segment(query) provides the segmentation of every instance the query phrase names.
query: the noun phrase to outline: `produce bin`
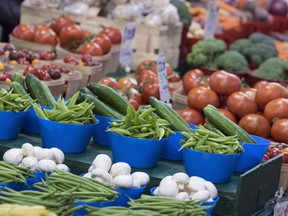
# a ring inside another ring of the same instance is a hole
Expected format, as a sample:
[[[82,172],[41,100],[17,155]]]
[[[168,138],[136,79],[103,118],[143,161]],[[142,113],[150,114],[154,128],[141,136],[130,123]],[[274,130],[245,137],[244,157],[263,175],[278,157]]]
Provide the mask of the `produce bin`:
[[[62,96],[64,88],[65,82],[66,81],[62,78],[60,78],[60,79],[48,81],[43,81],[49,88],[51,92],[54,97],[58,97]]]
[[[79,89],[80,87],[80,83],[82,82],[83,76],[80,72],[76,71],[72,74],[61,74],[61,76],[65,81],[65,98],[66,100],[73,96]]]

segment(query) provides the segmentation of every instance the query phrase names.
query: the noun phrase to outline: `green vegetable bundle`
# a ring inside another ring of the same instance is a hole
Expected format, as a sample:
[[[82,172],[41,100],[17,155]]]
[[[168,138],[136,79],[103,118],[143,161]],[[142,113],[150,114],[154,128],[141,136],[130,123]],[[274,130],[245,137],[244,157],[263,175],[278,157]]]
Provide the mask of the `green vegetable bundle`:
[[[4,89],[0,89],[0,110],[9,111],[14,111],[16,112],[28,110],[32,105],[32,103],[28,96],[29,95],[23,95],[15,93],[12,93],[12,89],[11,91],[8,91]]]
[[[167,120],[159,118],[154,112],[155,110],[154,108],[140,109],[136,112],[132,106],[128,106],[127,110],[127,114],[124,118],[120,120],[116,120],[110,123],[111,129],[110,127],[107,131],[113,132],[124,136],[128,136],[136,138],[157,139],[161,140],[161,139],[169,137],[170,135],[175,133],[169,128],[170,124]]]
[[[33,176],[31,171],[29,168],[20,166],[2,161],[0,161],[0,183],[26,183],[26,178],[31,177]]]
[[[79,92],[76,92],[69,100],[65,102],[65,100],[60,98],[54,104],[54,108],[52,109],[44,109],[42,112],[42,109],[36,105],[33,106],[37,116],[48,120],[64,123],[73,124],[92,124],[96,122],[95,116],[94,116],[93,112],[94,104],[90,103],[89,104],[86,100],[78,104],[76,104],[77,99],[79,95]]]
[[[186,141],[182,140],[180,141],[181,147],[179,151],[184,148],[191,148],[191,149],[200,151],[204,152],[220,154],[231,154],[240,153],[244,151],[243,147],[240,144],[238,140],[237,135],[229,136],[225,136],[222,132],[217,129],[211,130],[199,125],[199,127],[193,131],[195,132],[193,133],[185,133],[187,132],[180,133],[187,139]]]

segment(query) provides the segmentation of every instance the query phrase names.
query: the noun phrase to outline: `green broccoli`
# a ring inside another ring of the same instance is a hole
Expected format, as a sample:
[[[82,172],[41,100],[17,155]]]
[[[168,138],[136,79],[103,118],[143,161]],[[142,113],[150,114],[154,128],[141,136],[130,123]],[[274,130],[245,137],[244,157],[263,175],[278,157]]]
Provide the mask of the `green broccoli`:
[[[218,69],[227,71],[231,72],[240,73],[247,72],[248,70],[248,64],[244,56],[238,52],[233,50],[229,50],[231,51],[227,51],[219,56],[216,60],[216,64]]]
[[[277,80],[288,80],[288,62],[282,60],[277,58],[270,58],[260,65],[260,67],[256,70],[253,73],[254,76],[262,78]]]
[[[190,13],[189,14],[189,10],[188,7],[187,7],[185,2],[178,0],[171,0],[170,3],[174,5],[177,9],[180,19],[180,20],[183,24],[183,26],[185,26],[189,27],[192,21],[192,17]]]
[[[210,68],[216,68],[215,59],[225,51],[227,47],[226,43],[219,39],[212,38],[208,39],[202,40],[198,42],[192,47],[192,51],[187,55],[186,59],[187,63],[196,66],[204,66]]]
[[[247,47],[250,47],[254,44],[248,39],[240,39],[234,42],[234,43],[230,45],[230,50],[239,51],[237,52],[243,53],[244,51]]]
[[[268,44],[274,46],[274,40],[273,38],[269,36],[259,32],[257,32],[253,33],[251,36],[250,34],[249,40],[253,42],[254,43],[261,43]]]

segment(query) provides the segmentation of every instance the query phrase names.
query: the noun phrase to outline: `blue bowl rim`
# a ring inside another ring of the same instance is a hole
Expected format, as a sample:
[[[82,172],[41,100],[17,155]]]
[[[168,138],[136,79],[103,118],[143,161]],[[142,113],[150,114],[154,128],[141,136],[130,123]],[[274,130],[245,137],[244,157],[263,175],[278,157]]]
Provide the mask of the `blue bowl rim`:
[[[29,109],[20,111],[4,110],[0,110],[0,112],[5,113],[24,113],[29,111],[34,108],[30,107]]]
[[[253,137],[252,138],[254,137],[263,139],[269,141],[268,143],[256,143],[258,142],[254,143],[250,143],[240,142],[240,143],[242,146],[247,145],[252,146],[256,145],[261,146],[266,146],[271,144],[271,141],[268,139],[255,135],[252,135],[251,134],[249,135]]]
[[[244,151],[240,153],[232,154],[218,154],[214,153],[204,152],[196,150],[195,150],[188,148],[184,148],[180,151],[187,150],[194,151],[195,152],[202,153],[210,155],[215,155],[230,156],[236,156],[240,155],[241,156],[244,152]]]
[[[52,122],[58,124],[66,125],[81,126],[90,126],[97,125],[99,122],[98,118],[97,120],[96,118],[96,123],[90,124],[71,124],[59,122],[53,121],[46,119],[43,118],[36,115],[37,117],[38,118],[45,121],[50,122]]]
[[[121,135],[114,132],[108,131],[106,131],[108,128],[111,128],[109,127],[106,128],[105,132],[119,136],[131,139],[136,139],[150,141],[160,141],[167,140],[168,142],[168,140],[171,135],[169,137],[160,139],[161,140],[157,139],[153,139],[139,138],[127,136]]]

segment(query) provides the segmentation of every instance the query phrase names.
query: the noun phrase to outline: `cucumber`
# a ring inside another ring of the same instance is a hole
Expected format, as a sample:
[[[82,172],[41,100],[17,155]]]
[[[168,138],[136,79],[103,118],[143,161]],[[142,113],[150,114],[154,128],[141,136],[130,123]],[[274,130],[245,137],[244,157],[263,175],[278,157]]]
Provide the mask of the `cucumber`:
[[[108,106],[96,97],[94,97],[89,94],[80,92],[80,98],[83,100],[87,100],[87,102],[92,103],[94,103],[94,106],[93,113],[96,114],[103,116],[105,116],[113,118],[117,118],[122,119],[124,116],[121,114],[115,111]]]
[[[94,97],[97,97],[93,92],[86,87],[82,87],[82,89],[81,87],[79,91],[82,93],[87,94],[88,94]]]
[[[191,132],[192,130],[188,124],[183,119],[175,110],[165,103],[161,101],[154,97],[150,97],[150,103],[152,107],[156,109],[155,111],[158,116],[166,120],[170,123],[172,129],[176,131],[183,132]]]
[[[19,73],[17,72],[16,72],[14,73],[13,73],[11,82],[12,80],[12,82],[16,82],[19,83],[25,90],[24,80],[23,76]]]
[[[28,92],[33,99],[37,99],[38,100],[38,104],[42,106],[48,106],[53,107],[55,103],[54,97],[53,96],[50,91],[47,85],[43,82],[38,79],[35,75],[31,74],[27,74],[25,80],[28,91]]]
[[[126,115],[127,113],[127,107],[132,105],[118,92],[112,88],[106,85],[101,84],[97,83],[89,83],[87,86],[89,90],[91,90],[98,98],[98,99],[114,108],[116,110],[120,112],[121,114]]]
[[[23,87],[20,83],[14,81],[14,82],[11,83],[12,92],[15,93],[22,95],[27,95],[28,99],[32,101],[33,101],[33,100]]]
[[[236,135],[238,136],[238,140],[241,142],[246,143],[256,143],[254,139],[244,130],[239,126],[229,119],[223,115],[219,113],[219,112],[215,107],[211,105],[207,105],[203,110],[205,116],[208,120],[211,123],[217,127],[215,128],[217,128],[227,136]]]

